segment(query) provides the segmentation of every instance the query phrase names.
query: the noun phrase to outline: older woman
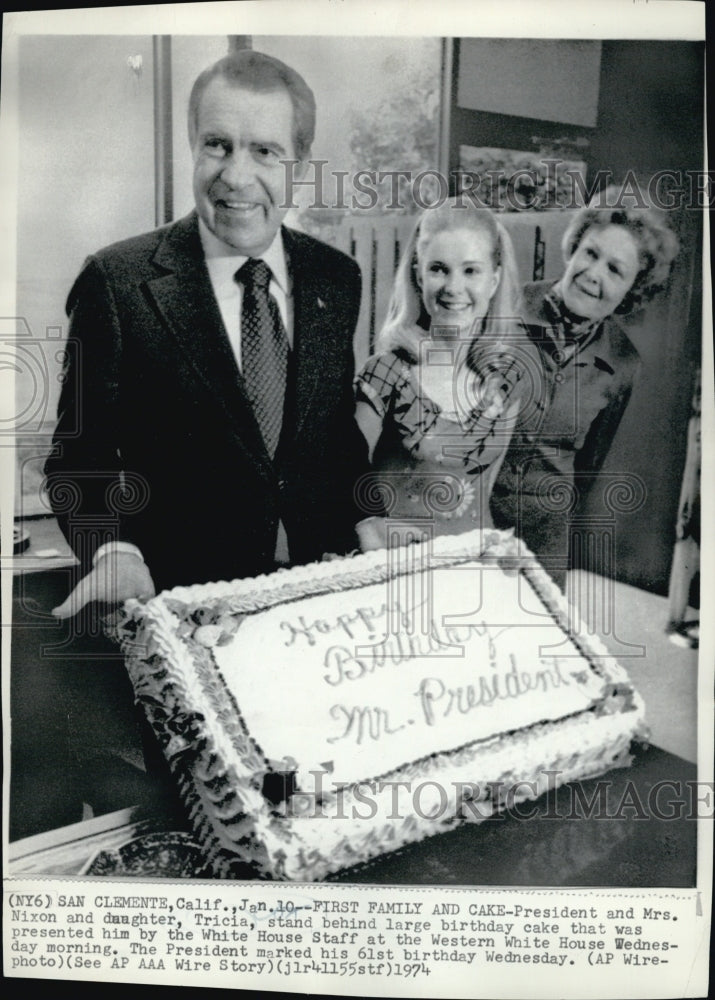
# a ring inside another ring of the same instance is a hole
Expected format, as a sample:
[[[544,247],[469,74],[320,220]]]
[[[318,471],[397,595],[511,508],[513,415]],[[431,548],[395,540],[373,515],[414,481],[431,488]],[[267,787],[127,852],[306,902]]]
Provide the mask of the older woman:
[[[563,588],[569,552],[568,508],[588,487],[602,465],[629,400],[640,363],[638,354],[616,318],[638,309],[664,287],[678,247],[677,239],[658,213],[651,209],[586,207],[577,214],[564,235],[562,247],[567,268],[559,281],[529,283],[524,290],[525,320],[531,337],[541,351],[548,391],[544,410],[519,423],[492,493],[491,506],[496,526],[512,526]]]

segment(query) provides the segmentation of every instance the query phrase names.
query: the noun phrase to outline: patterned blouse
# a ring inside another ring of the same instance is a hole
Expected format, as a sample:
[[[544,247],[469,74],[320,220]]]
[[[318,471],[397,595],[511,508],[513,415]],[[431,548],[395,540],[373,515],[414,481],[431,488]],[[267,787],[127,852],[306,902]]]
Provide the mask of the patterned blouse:
[[[525,386],[524,376],[529,362],[505,344],[496,344],[459,371],[454,388],[455,408],[449,413],[434,401],[420,388],[419,368],[406,352],[396,351],[371,356],[356,379],[357,400],[368,403],[382,420],[382,430],[373,459],[373,467],[391,517],[433,524],[435,534],[456,533],[491,524],[488,500],[493,479],[508,445]],[[475,378],[473,367],[480,373]]]

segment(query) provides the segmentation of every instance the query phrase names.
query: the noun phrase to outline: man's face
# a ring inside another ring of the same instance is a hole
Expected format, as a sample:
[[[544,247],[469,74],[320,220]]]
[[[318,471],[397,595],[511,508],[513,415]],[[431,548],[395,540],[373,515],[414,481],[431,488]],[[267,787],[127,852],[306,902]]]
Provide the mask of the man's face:
[[[285,169],[280,160],[296,158],[293,140],[293,106],[287,91],[256,92],[231,85],[221,78],[214,78],[206,87],[198,107],[197,128],[192,150],[194,163],[193,188],[197,211],[209,230],[221,240],[246,256],[258,256],[271,244],[287,210],[279,207],[285,203]]]

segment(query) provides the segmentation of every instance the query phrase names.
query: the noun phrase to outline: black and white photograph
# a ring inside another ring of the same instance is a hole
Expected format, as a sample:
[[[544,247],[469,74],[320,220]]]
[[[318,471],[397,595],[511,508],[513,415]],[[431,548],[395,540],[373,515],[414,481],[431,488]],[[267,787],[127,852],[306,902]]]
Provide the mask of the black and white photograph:
[[[707,214],[714,197],[706,162],[704,5],[470,3],[364,5],[259,1],[5,15],[1,118],[4,249],[2,272],[2,506],[5,972],[6,976],[400,996],[586,996],[586,979],[610,996],[699,996],[707,984],[712,839],[713,633],[700,607],[713,583],[712,527],[701,528],[701,489],[713,501],[713,387]]]

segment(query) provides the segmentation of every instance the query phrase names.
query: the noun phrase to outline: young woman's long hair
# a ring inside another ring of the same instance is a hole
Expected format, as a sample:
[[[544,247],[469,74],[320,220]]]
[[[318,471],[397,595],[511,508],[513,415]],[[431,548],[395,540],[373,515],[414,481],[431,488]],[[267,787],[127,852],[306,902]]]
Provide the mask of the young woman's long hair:
[[[490,303],[485,319],[473,333],[474,338],[484,342],[498,341],[520,330],[521,300],[520,285],[512,242],[504,227],[489,209],[477,205],[467,197],[458,196],[423,212],[414,227],[397,270],[386,320],[377,339],[376,348],[379,353],[402,349],[417,361],[420,342],[424,340],[430,327],[430,318],[424,307],[418,280],[420,257],[430,239],[440,232],[456,230],[470,230],[487,236],[490,242],[493,267],[499,270],[499,283]]]

